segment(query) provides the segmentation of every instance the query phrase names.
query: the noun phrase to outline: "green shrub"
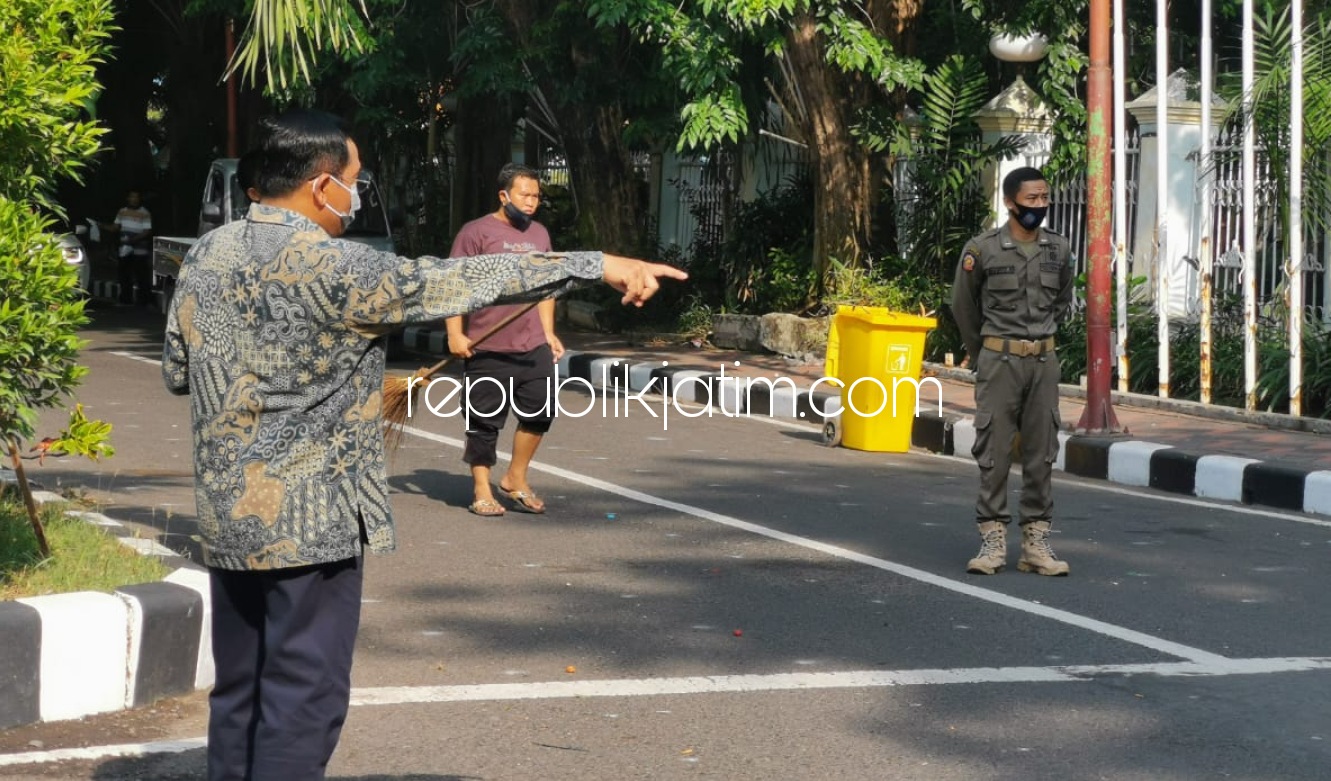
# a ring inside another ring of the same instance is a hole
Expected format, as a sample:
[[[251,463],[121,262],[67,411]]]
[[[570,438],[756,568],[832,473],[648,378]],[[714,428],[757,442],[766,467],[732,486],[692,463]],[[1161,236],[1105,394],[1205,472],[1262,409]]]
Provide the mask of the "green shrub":
[[[1235,296],[1219,296],[1213,306],[1211,342],[1211,400],[1214,404],[1242,408],[1245,404],[1245,363],[1242,300]],[[1158,318],[1149,302],[1144,299],[1145,277],[1132,280],[1133,300],[1129,307],[1129,391],[1156,396],[1159,391]],[[1289,353],[1286,323],[1281,312],[1274,312],[1275,318],[1258,324],[1258,380],[1256,388],[1259,409],[1284,413],[1289,411]],[[1323,325],[1310,319],[1303,326],[1303,414],[1331,418],[1331,336]],[[1201,325],[1196,321],[1172,321],[1170,328],[1170,398],[1199,401],[1201,394]],[[1082,312],[1062,325],[1058,337],[1062,382],[1076,384],[1086,372],[1086,322]],[[1076,282],[1084,288],[1084,276]]]
[[[76,179],[99,146],[102,131],[84,112],[98,90],[95,70],[106,49],[111,19],[110,0],[6,0],[0,12],[0,120],[0,284],[0,408],[0,447],[16,459],[22,441],[34,437],[38,410],[61,405],[86,372],[74,362],[81,344],[75,332],[86,320],[76,286],[76,276],[48,232],[52,222],[40,212],[60,212],[52,197],[59,180]],[[75,408],[69,429],[47,444],[50,450],[94,456],[110,453],[104,439],[109,427],[83,418],[81,409]],[[39,550],[47,552],[39,516],[29,514]],[[19,486],[26,496],[29,488],[20,469]]]
[[[1303,326],[1302,351],[1302,402],[1303,414],[1323,418],[1331,418],[1331,334],[1324,325],[1314,320],[1306,320]],[[1289,409],[1290,353],[1287,339],[1270,338],[1263,340],[1259,347],[1259,376],[1256,388],[1259,408],[1269,411],[1287,413]]]
[[[777,311],[800,311],[810,304],[815,280],[812,260],[813,214],[814,201],[811,182],[807,176],[796,176],[789,179],[775,190],[762,194],[753,200],[737,204],[722,237],[705,231],[699,233],[689,249],[691,285],[701,292],[709,304],[731,312],[760,314]]]

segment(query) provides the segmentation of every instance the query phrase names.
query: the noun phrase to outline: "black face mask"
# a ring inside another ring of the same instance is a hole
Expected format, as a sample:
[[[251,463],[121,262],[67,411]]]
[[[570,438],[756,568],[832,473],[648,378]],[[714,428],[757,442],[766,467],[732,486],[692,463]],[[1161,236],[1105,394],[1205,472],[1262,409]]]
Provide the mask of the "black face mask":
[[[504,203],[503,208],[504,213],[511,225],[520,231],[525,231],[533,221],[533,217],[520,210],[510,201]]]
[[[1034,231],[1043,223],[1049,207],[1030,207],[1018,205],[1011,212],[1021,226],[1027,230]]]

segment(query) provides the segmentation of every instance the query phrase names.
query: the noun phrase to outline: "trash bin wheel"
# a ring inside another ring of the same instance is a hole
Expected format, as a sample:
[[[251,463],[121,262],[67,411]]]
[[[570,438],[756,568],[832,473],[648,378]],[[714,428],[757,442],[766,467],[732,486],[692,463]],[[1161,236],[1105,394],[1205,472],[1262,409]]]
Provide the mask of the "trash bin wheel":
[[[842,433],[840,424],[838,419],[833,418],[825,420],[822,430],[822,434],[823,444],[829,447],[835,447],[841,444]]]

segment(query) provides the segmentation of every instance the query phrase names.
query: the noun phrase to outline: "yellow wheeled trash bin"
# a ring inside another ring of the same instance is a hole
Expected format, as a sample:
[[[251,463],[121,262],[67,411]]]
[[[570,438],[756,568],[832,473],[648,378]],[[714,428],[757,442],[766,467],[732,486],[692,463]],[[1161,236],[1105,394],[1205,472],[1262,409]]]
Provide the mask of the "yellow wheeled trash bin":
[[[936,319],[895,312],[882,307],[839,306],[830,328],[826,362],[826,375],[841,381],[841,415],[827,418],[824,429],[824,440],[829,444],[840,444],[853,449],[877,452],[905,452],[909,450],[920,387],[919,383],[926,335],[937,325]]]

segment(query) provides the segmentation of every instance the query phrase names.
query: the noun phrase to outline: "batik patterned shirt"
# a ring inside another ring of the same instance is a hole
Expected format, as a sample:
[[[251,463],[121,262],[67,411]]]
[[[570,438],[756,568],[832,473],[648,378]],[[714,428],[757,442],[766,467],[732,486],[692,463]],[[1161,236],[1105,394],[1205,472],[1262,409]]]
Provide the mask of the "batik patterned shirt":
[[[383,450],[382,415],[385,334],[396,326],[440,320],[492,304],[548,298],[603,276],[601,252],[502,254],[465,259],[405,258],[333,237],[296,212],[255,204],[245,218],[202,236],[185,258],[168,317],[162,365],[167,389],[191,397],[197,511],[206,565],[231,570],[284,568],[338,561],[360,554],[363,538],[374,552],[395,548]]]

